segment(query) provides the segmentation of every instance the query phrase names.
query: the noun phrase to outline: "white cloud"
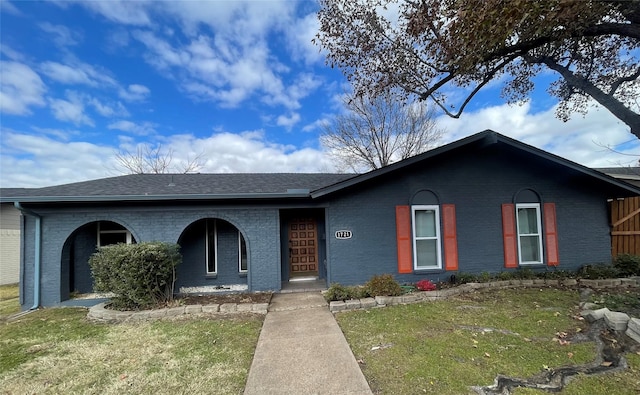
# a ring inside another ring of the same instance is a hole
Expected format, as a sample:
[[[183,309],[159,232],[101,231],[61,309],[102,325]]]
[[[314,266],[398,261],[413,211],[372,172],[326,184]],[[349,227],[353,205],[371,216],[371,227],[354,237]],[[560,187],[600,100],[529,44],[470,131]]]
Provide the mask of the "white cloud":
[[[324,62],[326,53],[322,51],[320,47],[312,42],[320,27],[316,13],[311,13],[303,17],[295,20],[286,31],[287,37],[287,43],[290,55],[293,60],[301,61],[308,65],[319,62]]]
[[[45,21],[44,23],[39,24],[39,26],[43,31],[47,33],[49,38],[59,47],[64,47],[77,45],[82,39],[82,35],[79,33],[71,30],[67,27],[63,25],[54,25]]]
[[[529,113],[530,103],[519,106],[504,105],[490,107],[477,111],[463,114],[459,120],[443,116],[438,119],[439,125],[447,129],[442,143],[447,143],[487,129],[491,129],[502,134],[589,167],[602,167],[615,166],[629,162],[630,157],[617,154],[601,146],[609,146],[625,153],[638,155],[640,151],[640,141],[629,132],[629,128],[604,109],[595,107],[584,117],[577,114],[569,121],[565,123],[555,117],[555,108],[534,114]]]
[[[0,111],[4,113],[18,115],[26,115],[31,113],[30,106],[41,106],[45,104],[44,97],[46,87],[39,75],[28,66],[21,63],[10,61],[0,61],[0,79],[2,82],[0,85]]]
[[[131,133],[142,136],[154,134],[156,125],[150,122],[136,123],[129,121],[125,120],[121,120],[112,123],[107,126],[109,130],[118,130]]]
[[[151,24],[150,7],[154,4],[152,2],[141,0],[132,1],[128,0],[111,0],[107,1],[78,1],[79,4],[87,8],[95,13],[99,14],[114,22],[129,25],[147,25]]]
[[[309,148],[300,149],[290,145],[275,144],[266,140],[261,132],[255,131],[238,134],[225,132],[217,133],[207,138],[198,138],[191,135],[175,135],[169,137],[163,142],[163,146],[172,148],[175,153],[174,158],[179,161],[183,161],[201,154],[205,162],[204,167],[199,171],[212,173],[281,172],[319,172],[330,167],[330,162],[320,150]]]
[[[3,12],[9,13],[13,15],[22,15],[22,14],[10,1],[6,0],[2,1],[0,1],[0,13],[5,13]]]
[[[69,64],[63,64],[56,62],[47,61],[40,64],[40,70],[48,77],[57,82],[70,85],[85,85],[93,87],[107,87],[116,86],[117,82],[109,75],[109,72],[103,69],[98,69],[88,64],[80,62],[73,62]]]
[[[299,114],[294,112],[289,115],[290,116],[281,115],[277,117],[277,121],[276,121],[278,126],[282,126],[290,130],[293,126],[299,122],[301,118]]]
[[[0,187],[34,187],[61,184],[116,175],[118,166],[115,154],[122,149],[130,150],[143,141],[136,141],[129,136],[121,136],[119,147],[94,144],[80,141],[60,141],[46,135],[35,136],[4,129],[3,134],[0,159],[0,169],[21,169],[20,172],[0,170]],[[320,150],[309,148],[297,148],[291,145],[275,144],[266,140],[262,131],[249,131],[241,134],[222,132],[206,137],[198,137],[188,134],[166,136],[155,139],[153,143],[160,143],[164,148],[173,150],[173,165],[178,168],[201,154],[205,166],[199,170],[207,173],[271,172],[313,172],[326,171],[331,168],[331,163]],[[123,128],[128,127],[123,123]]]
[[[4,129],[2,133],[2,142],[0,160],[0,187],[36,187],[61,184],[111,176],[110,169],[116,165],[112,148],[85,142],[74,142],[60,141],[50,137],[42,135],[36,136]],[[21,171],[12,171],[7,169],[21,169]]]
[[[85,112],[85,106],[80,96],[74,92],[67,92],[67,100],[61,99],[49,99],[50,108],[54,117],[59,120],[65,122],[71,122],[77,126],[82,125],[94,126],[95,125],[93,121]]]
[[[150,94],[150,89],[143,85],[137,84],[132,84],[125,88],[120,88],[119,92],[119,96],[126,101],[137,102],[146,100]]]

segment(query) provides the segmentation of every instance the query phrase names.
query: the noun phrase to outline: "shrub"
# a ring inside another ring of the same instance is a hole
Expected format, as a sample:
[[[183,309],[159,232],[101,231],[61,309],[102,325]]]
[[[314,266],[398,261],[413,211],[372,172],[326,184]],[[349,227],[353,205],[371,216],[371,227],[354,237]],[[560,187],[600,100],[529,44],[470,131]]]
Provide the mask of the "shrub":
[[[605,264],[594,264],[592,265],[586,265],[581,268],[578,272],[578,276],[585,279],[601,279],[614,278],[620,276],[617,268],[611,265]]]
[[[484,271],[478,276],[478,282],[484,283],[489,282],[493,279],[492,275],[488,272]]]
[[[374,296],[398,296],[403,294],[403,291],[400,285],[394,278],[391,274],[385,274],[381,275],[377,275],[372,277],[365,286],[369,295]]]
[[[461,273],[457,274],[456,277],[456,284],[464,284],[468,283],[477,282],[477,276],[473,274],[461,272]]]
[[[513,272],[505,271],[499,272],[496,278],[501,281],[506,281],[511,280],[515,277],[514,276]]]
[[[114,309],[142,309],[151,307],[171,301],[173,297],[173,288],[175,280],[175,268],[183,260],[179,251],[180,246],[176,244],[157,242],[146,242],[137,244],[119,244],[101,247],[90,257],[89,262],[94,280],[94,289],[99,292],[111,292],[115,294],[111,301]]]
[[[518,269],[514,274],[514,278],[519,279],[533,279],[537,278],[535,273],[532,269],[528,268],[521,268],[523,269]]]
[[[345,286],[338,283],[333,283],[328,289],[325,293],[324,296],[327,301],[343,301],[351,299],[357,299],[364,298],[369,296],[368,292],[366,288],[361,286]]]
[[[618,270],[621,276],[636,276],[640,275],[640,255],[624,254],[620,254],[616,256],[613,262],[613,266]]]
[[[431,291],[436,290],[436,285],[431,282],[431,281],[427,279],[419,280],[416,284],[417,289],[421,291]]]

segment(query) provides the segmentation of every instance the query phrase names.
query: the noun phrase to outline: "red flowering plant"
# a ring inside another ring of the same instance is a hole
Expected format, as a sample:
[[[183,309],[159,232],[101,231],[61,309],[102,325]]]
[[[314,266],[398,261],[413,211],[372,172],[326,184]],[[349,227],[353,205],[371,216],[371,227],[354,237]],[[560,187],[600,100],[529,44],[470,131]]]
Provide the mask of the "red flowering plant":
[[[419,280],[416,284],[417,289],[421,291],[431,291],[436,290],[436,285],[429,280],[428,279]]]

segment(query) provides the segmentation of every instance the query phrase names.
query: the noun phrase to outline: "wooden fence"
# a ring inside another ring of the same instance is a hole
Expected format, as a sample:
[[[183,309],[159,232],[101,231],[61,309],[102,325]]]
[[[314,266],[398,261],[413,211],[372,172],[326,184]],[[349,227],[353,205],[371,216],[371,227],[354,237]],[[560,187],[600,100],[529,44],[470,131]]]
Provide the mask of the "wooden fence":
[[[628,198],[618,200],[614,200],[610,202],[611,214],[611,220],[612,256],[614,257],[623,253],[640,255],[640,196]]]

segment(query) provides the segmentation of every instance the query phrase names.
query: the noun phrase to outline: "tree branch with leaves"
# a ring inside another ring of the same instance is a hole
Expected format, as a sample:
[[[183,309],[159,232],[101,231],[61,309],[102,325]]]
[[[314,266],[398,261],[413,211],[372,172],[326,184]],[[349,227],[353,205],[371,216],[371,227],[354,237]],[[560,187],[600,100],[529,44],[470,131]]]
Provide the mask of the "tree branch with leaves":
[[[353,85],[356,94],[372,97],[390,89],[401,88],[405,98],[415,97],[421,100],[433,100],[447,115],[458,118],[476,94],[491,81],[504,79],[503,95],[509,103],[520,103],[527,100],[534,87],[533,78],[545,69],[555,71],[560,78],[549,86],[549,93],[560,99],[556,115],[565,121],[574,113],[585,113],[594,100],[631,128],[632,133],[640,139],[640,119],[638,99],[640,92],[640,0],[615,1],[565,0],[486,0],[480,1],[424,0],[389,1],[385,0],[322,0],[319,14],[320,30],[314,41],[328,52],[327,61],[332,67],[339,67]],[[456,96],[450,95],[455,88]]]

